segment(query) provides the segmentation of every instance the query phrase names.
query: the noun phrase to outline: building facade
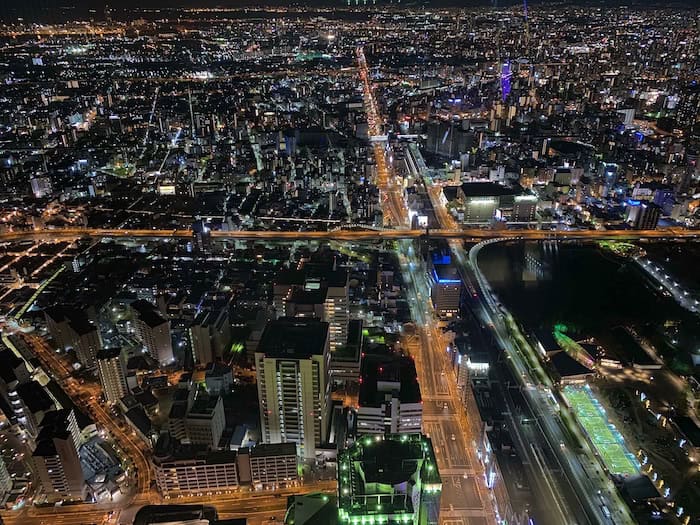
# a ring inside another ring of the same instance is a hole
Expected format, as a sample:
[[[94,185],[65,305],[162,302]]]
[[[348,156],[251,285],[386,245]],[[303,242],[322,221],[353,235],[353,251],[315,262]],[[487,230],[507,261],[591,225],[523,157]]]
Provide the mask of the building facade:
[[[330,389],[329,372],[330,358],[327,323],[313,319],[298,319],[285,318],[268,323],[255,355],[256,371],[260,408],[262,438],[264,443],[295,443],[299,445],[299,454],[307,458],[315,458],[315,448],[326,440],[330,399]]]
[[[126,380],[126,369],[124,357],[120,348],[102,349],[97,355],[98,374],[107,402],[112,403],[116,403],[129,393]]]

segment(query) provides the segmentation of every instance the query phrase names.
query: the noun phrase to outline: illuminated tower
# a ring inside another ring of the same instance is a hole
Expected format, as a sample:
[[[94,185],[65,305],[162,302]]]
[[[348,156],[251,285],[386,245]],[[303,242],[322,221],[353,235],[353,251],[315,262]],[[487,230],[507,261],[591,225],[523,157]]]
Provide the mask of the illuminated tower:
[[[501,70],[501,91],[502,99],[504,103],[510,93],[511,89],[511,77],[512,75],[511,70],[510,63],[511,62],[507,61],[503,63]]]

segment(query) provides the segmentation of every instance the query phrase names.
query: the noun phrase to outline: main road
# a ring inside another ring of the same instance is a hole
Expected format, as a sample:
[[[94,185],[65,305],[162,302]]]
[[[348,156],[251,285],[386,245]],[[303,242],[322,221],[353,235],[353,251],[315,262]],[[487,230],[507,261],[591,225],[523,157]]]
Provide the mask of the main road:
[[[571,230],[495,229],[482,228],[418,229],[387,228],[380,230],[371,230],[339,229],[327,231],[314,230],[310,231],[237,230],[231,231],[210,231],[211,239],[289,241],[331,240],[351,242],[366,242],[387,240],[433,238],[475,240],[500,239],[545,240],[601,240],[678,239],[700,239],[700,230],[691,230],[680,228],[662,228],[654,230]],[[61,228],[53,229],[0,231],[0,242],[34,239],[48,241],[83,237],[100,238],[125,238],[142,239],[172,238],[191,239],[194,233],[188,229],[118,229],[96,228]]]

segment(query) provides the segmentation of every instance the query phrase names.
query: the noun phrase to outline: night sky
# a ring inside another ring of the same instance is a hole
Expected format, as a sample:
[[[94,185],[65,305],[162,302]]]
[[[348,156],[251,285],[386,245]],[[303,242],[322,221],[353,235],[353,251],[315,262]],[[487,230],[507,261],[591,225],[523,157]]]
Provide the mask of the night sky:
[[[106,2],[99,0],[0,0],[0,17],[10,20],[19,16],[29,19],[37,17],[44,18],[53,12],[53,16],[58,16],[58,13],[72,13],[81,17],[89,16],[89,9],[97,10],[93,17],[102,13]],[[240,6],[281,5],[317,5],[321,6],[346,5],[343,0],[308,0],[304,1],[274,0],[257,1],[253,0],[114,0],[108,4],[115,8],[144,7],[165,7],[226,6],[236,7]],[[569,0],[569,4],[608,6],[618,5],[653,6],[697,7],[697,2],[690,0],[665,1],[639,0]],[[519,0],[403,0],[402,5],[449,6],[484,6],[493,5],[497,1],[498,6],[520,4]],[[560,5],[564,3],[560,0],[530,0],[529,5]]]

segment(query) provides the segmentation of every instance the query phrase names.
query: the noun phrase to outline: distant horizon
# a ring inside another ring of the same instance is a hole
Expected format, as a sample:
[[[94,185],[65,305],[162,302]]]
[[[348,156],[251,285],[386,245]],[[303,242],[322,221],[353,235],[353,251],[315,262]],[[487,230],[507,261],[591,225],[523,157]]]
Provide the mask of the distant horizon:
[[[345,0],[311,0],[307,2],[280,0],[266,0],[262,2],[250,0],[115,0],[108,2],[97,0],[0,0],[0,19],[10,19],[18,16],[22,17],[41,16],[49,14],[67,14],[73,11],[88,13],[92,10],[101,15],[107,4],[117,12],[125,9],[144,8],[176,9],[180,8],[207,7],[236,8],[258,8],[286,6],[291,7],[311,7],[326,8],[335,6],[341,8],[346,6]],[[669,1],[653,0],[529,0],[529,5],[546,7],[555,6],[583,6],[648,8],[652,9],[665,8],[698,9],[697,2],[690,0],[673,0]],[[359,6],[358,9],[387,6],[400,7],[414,7],[418,6],[448,8],[492,7],[499,8],[521,5],[522,0],[405,0],[401,3],[378,0],[376,5]]]

